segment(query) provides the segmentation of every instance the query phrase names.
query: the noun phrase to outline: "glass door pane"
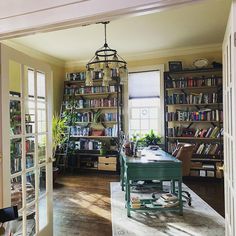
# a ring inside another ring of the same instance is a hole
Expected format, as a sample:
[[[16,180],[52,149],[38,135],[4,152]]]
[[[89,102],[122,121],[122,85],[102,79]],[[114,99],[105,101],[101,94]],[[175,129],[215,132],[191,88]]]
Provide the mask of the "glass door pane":
[[[19,210],[20,220],[14,222],[15,226],[14,235],[20,236],[39,235],[41,230],[45,232],[51,232],[52,225],[49,225],[49,213],[52,212],[49,208],[49,199],[52,193],[52,183],[50,186],[49,178],[52,164],[47,160],[51,149],[48,145],[50,135],[48,132],[48,105],[46,83],[46,74],[33,68],[18,63],[14,61],[10,61],[9,66],[9,76],[8,93],[9,101],[8,105],[9,123],[10,133],[8,130],[9,136],[8,148],[9,158],[9,169],[10,177],[9,184],[10,188],[9,195],[11,205],[17,205]]]

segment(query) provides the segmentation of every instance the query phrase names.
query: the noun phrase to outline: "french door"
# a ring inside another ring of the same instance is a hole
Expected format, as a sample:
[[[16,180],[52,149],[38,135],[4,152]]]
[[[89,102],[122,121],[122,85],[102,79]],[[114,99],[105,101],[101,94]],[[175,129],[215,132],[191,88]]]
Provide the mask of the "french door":
[[[51,119],[52,117],[51,112],[52,108],[51,103],[51,71],[49,67],[42,65],[24,55],[18,55],[17,51],[2,47],[2,76],[1,80],[2,90],[2,115],[2,132],[3,138],[2,142],[3,166],[3,207],[18,205],[20,218],[9,225],[10,230],[17,236],[25,236],[38,235],[53,236],[52,229],[53,225],[52,214],[52,178]]]
[[[235,172],[236,164],[236,160],[235,156],[236,152],[236,122],[235,124],[236,116],[236,0],[233,0],[224,39],[223,46],[223,63],[224,67],[223,74],[224,82],[223,86],[224,98],[224,167],[225,195],[225,218],[226,236],[236,236],[236,170]]]

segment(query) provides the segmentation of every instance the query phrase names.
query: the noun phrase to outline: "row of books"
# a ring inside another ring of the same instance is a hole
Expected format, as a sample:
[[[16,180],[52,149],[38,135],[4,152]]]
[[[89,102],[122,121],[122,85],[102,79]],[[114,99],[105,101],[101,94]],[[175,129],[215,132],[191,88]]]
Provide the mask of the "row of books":
[[[198,93],[200,94],[194,93],[189,94],[181,93],[174,93],[174,94],[167,96],[166,101],[167,104],[202,104],[217,103],[221,103],[222,101],[222,96],[217,93]]]
[[[17,157],[19,158],[11,158],[11,174],[17,173],[18,172],[22,170],[21,161],[21,157]]]
[[[81,87],[79,88],[75,85],[67,85],[69,86],[65,86],[64,93],[66,95],[73,95],[90,94],[102,93],[113,92],[117,92],[118,88],[118,87],[114,85],[108,86],[99,86]]]
[[[171,79],[167,80],[167,88],[180,88],[193,87],[216,86],[221,86],[222,84],[222,77],[218,77],[214,76],[210,77],[205,77],[203,76],[199,78],[200,77],[192,77],[186,76],[188,77],[181,77],[177,79]]]
[[[79,72],[75,73],[67,73],[66,75],[66,79],[70,81],[85,81],[86,77],[86,72]],[[102,69],[99,71],[91,71],[91,75],[93,80],[100,79],[102,79],[104,74]],[[110,71],[112,79],[113,78],[117,77],[118,75],[119,77],[119,71],[120,70],[111,68]]]
[[[35,143],[34,139],[30,139],[28,138],[25,142],[26,153],[33,152],[34,152]]]
[[[85,108],[89,108],[106,107],[115,107],[117,104],[117,98],[102,98],[100,99],[96,99],[80,100],[76,100],[74,104],[74,107],[77,109]]]
[[[218,143],[210,143],[212,144],[204,143],[197,143],[199,144],[195,144],[194,152],[193,155],[222,155],[223,153],[223,145]],[[173,152],[176,148],[177,144],[175,143],[170,143],[169,141],[167,148],[167,149],[169,153],[173,153]],[[207,159],[207,156],[206,157]]]
[[[195,154],[210,155],[221,155],[222,153],[223,148],[221,144],[216,143],[212,144],[200,143],[202,144],[196,144],[195,148],[195,152],[194,152]]]
[[[98,140],[86,139],[82,139],[82,138],[78,141],[70,141],[69,146],[70,149],[73,150],[77,151],[80,150],[99,150],[101,146],[101,142],[97,141]]]
[[[118,87],[114,85],[110,85],[112,86],[97,86],[85,87],[81,87],[75,90],[75,95],[80,94],[91,94],[102,93],[113,92],[117,92]]]
[[[74,122],[92,122],[94,117],[94,113],[89,111],[90,112],[77,113],[75,118]],[[102,117],[102,121],[106,122],[107,121],[117,121],[117,113],[103,113],[101,117]]]
[[[194,137],[198,137],[213,138],[219,138],[223,136],[224,129],[222,128],[220,128],[216,126],[215,128],[211,127],[207,129],[196,129],[196,131],[194,135]]]
[[[118,133],[118,125],[113,125],[113,127],[109,127],[105,128],[105,136],[117,137]]]
[[[223,128],[215,127],[213,128],[211,127],[207,129],[203,129],[197,128],[198,129],[189,128],[185,128],[181,126],[176,126],[178,127],[169,127],[167,130],[167,135],[170,137],[187,137],[206,138],[221,138],[219,137],[223,136]]]
[[[205,110],[193,111],[188,111],[180,110],[176,110],[176,112],[170,112],[166,113],[166,121],[217,121],[222,122],[223,120],[223,111],[218,109],[214,110],[208,109],[203,109]]]
[[[72,126],[70,130],[70,134],[72,137],[75,136],[93,136],[93,130],[89,127],[73,126]],[[112,126],[114,127],[109,127],[103,128],[105,129],[100,132],[99,131],[99,136],[107,136],[116,137],[118,132],[118,126],[116,124]],[[96,134],[95,136],[97,136]]]

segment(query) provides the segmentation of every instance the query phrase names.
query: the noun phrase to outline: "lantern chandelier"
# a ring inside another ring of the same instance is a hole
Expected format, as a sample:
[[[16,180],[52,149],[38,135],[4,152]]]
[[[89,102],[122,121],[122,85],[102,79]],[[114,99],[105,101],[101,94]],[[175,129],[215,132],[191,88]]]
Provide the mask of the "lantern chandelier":
[[[128,78],[128,71],[126,66],[127,64],[125,60],[120,56],[118,54],[116,50],[109,47],[107,43],[106,27],[109,22],[102,22],[103,25],[104,23],[105,42],[103,46],[96,51],[94,57],[87,63],[86,68],[86,80],[85,82],[86,86],[92,86],[93,84],[94,79],[98,78],[102,78],[102,85],[105,86],[109,86],[110,82],[113,80],[117,80],[118,83],[123,84],[127,82]]]

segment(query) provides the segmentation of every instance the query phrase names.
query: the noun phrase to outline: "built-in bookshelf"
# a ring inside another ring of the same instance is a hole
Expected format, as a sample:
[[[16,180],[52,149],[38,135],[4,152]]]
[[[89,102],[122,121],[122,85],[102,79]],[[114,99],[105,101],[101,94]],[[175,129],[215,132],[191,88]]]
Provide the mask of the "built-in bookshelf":
[[[192,176],[199,177],[222,178],[223,174],[220,168],[223,164],[223,111],[222,88],[222,68],[205,68],[203,69],[190,69],[179,71],[169,72],[165,72],[164,78],[165,94],[165,139],[166,149],[170,154],[174,151],[178,142],[191,143],[195,144],[194,152],[192,158],[192,162],[190,174]]]
[[[101,73],[96,73],[94,77],[94,82],[93,86],[86,86],[85,83],[86,76],[84,72],[78,72],[74,73],[69,73],[66,75],[67,79],[64,83],[64,90],[63,101],[61,109],[61,117],[67,117],[69,134],[68,141],[68,149],[67,153],[68,161],[68,167],[73,168],[96,170],[108,170],[116,171],[118,168],[118,161],[114,161],[114,156],[117,159],[119,152],[119,144],[118,139],[120,132],[122,129],[122,87],[119,83],[119,78],[113,76],[109,86],[102,86],[102,77]],[[95,118],[99,115],[99,124],[101,127],[98,131],[94,127]],[[105,149],[104,154],[100,151]],[[105,159],[101,159],[100,157],[105,157]]]

